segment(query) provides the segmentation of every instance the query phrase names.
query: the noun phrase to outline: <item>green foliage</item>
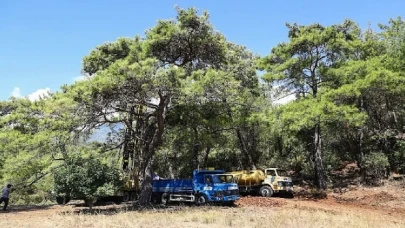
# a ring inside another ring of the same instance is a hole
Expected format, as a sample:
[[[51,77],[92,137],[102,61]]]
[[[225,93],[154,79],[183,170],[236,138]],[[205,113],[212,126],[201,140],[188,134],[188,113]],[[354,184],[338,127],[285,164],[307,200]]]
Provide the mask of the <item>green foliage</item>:
[[[384,153],[378,152],[374,152],[365,156],[364,165],[364,166],[366,173],[367,180],[370,184],[374,184],[377,185],[381,184],[381,180],[386,174],[387,167],[389,166],[389,162],[387,157]]]
[[[111,64],[120,59],[123,59],[132,54],[131,49],[133,46],[137,47],[139,39],[134,40],[129,38],[119,38],[116,42],[110,43],[106,43],[95,48],[95,50],[92,50],[89,56],[84,57],[83,62],[83,71],[91,76],[97,72],[108,68]]]
[[[13,98],[0,102],[0,183],[13,182],[18,202],[39,202],[54,187],[60,193],[92,198],[112,194],[119,188],[117,167],[121,166],[123,150],[132,159],[133,169],[126,169],[128,176],[136,175],[142,183],[142,204],[149,200],[153,170],[165,177],[189,177],[194,168],[213,167],[228,170],[263,168],[273,166],[289,169],[306,178],[315,178],[319,187],[325,188],[330,171],[344,161],[356,161],[371,181],[378,181],[387,166],[392,171],[404,170],[405,82],[404,68],[405,46],[405,22],[400,18],[392,19],[377,32],[370,29],[362,31],[353,21],[347,20],[340,24],[325,26],[317,23],[308,25],[288,24],[288,41],[275,46],[268,56],[259,57],[244,46],[230,42],[210,24],[208,12],[199,13],[195,8],[183,9],[177,8],[177,17],[173,20],[159,20],[156,25],[147,31],[144,37],[124,38],[97,46],[83,59],[83,74],[87,76],[86,80],[62,86],[62,90],[37,101]],[[90,136],[102,128],[110,131],[103,142],[89,142]],[[274,99],[293,93],[295,100],[287,104],[274,104]],[[259,78],[257,70],[265,74]]]
[[[67,195],[71,197],[84,198],[96,198],[102,196],[114,195],[121,186],[119,171],[115,168],[111,167],[92,156],[84,158],[79,155],[75,155],[68,158],[63,165],[56,170],[54,174],[54,190],[57,195]]]
[[[405,173],[405,141],[401,141],[396,143],[396,147],[394,152],[389,158],[390,164],[394,169],[394,171],[398,172]]]
[[[197,10],[193,8],[188,9],[188,10],[177,8],[177,21],[167,20],[160,20],[156,26],[147,32],[146,39],[148,43],[148,52],[154,57],[161,61],[161,62],[189,68],[204,68],[210,66],[218,66],[224,63],[225,50],[224,46],[224,37],[219,33],[214,31],[208,20],[208,14],[206,11],[199,17]]]
[[[391,18],[388,25],[379,24],[379,26],[382,31],[381,35],[385,42],[384,43],[386,47],[388,55],[391,57],[387,59],[386,64],[387,68],[391,69],[395,71],[403,73],[405,69],[404,65],[405,53],[405,21],[400,17],[394,18],[396,19]]]

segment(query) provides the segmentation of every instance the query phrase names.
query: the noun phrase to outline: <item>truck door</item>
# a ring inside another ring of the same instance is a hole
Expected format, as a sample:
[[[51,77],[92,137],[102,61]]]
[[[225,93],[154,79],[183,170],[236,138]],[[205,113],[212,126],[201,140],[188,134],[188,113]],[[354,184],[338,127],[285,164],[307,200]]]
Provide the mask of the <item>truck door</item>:
[[[269,169],[271,170],[266,170],[266,180],[271,183],[273,183],[273,182],[275,178],[276,174],[275,170],[273,170]]]
[[[213,190],[213,180],[211,175],[205,175],[204,180],[204,186],[203,190],[205,190],[209,191]]]

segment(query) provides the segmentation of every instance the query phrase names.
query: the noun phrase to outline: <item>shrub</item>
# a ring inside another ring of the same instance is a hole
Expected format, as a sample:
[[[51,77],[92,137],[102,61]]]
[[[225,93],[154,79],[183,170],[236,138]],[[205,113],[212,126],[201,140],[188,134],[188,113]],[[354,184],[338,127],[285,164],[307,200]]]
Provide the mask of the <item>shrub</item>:
[[[364,167],[366,178],[366,182],[373,185],[381,185],[382,183],[382,179],[385,175],[386,169],[389,165],[388,157],[384,154],[380,152],[374,152],[365,156],[364,163]]]
[[[57,170],[54,175],[54,189],[56,194],[60,196],[67,196],[72,198],[83,199],[90,204],[90,208],[95,199],[104,196],[112,195],[120,188],[121,182],[119,178],[119,173],[118,169],[109,166],[103,163],[98,159],[93,157],[85,158],[78,156],[73,156],[66,161],[64,165]]]

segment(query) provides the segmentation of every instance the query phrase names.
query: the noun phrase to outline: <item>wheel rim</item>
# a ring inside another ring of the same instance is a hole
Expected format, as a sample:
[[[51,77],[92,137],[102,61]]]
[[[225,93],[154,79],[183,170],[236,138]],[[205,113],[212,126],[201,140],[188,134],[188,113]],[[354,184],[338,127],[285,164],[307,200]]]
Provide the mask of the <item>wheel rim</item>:
[[[205,204],[206,201],[204,196],[200,196],[198,199],[198,203],[201,204]]]
[[[263,189],[262,192],[262,196],[266,196],[266,197],[270,195],[270,191],[267,189]]]
[[[165,192],[163,195],[162,193],[161,202],[162,204],[166,204],[167,202],[167,195]]]

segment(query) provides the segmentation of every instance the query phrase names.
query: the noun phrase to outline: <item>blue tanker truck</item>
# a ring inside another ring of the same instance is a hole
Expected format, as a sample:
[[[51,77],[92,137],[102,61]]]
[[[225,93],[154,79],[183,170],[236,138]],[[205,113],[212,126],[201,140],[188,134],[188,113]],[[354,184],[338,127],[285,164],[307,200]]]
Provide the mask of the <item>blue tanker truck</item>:
[[[225,174],[225,170],[194,170],[192,179],[173,179],[155,180],[153,181],[152,196],[152,202],[166,204],[169,202],[192,202],[198,205],[205,205],[206,203],[215,202],[219,203],[232,204],[239,199],[239,190],[238,186],[235,182],[233,175]]]

